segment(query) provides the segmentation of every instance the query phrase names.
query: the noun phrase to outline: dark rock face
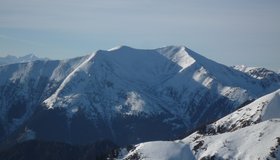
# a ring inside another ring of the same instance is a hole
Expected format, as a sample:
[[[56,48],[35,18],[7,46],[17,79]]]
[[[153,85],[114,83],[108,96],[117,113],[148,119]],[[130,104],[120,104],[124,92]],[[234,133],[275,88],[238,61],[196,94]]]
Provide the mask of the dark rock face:
[[[17,144],[11,148],[0,151],[0,159],[11,160],[29,160],[33,159],[40,160],[99,160],[106,159],[107,155],[108,155],[118,146],[109,141],[103,141],[97,142],[93,144],[84,146],[74,146],[69,144],[58,142],[36,141],[28,141],[21,143]]]
[[[23,116],[24,116],[24,114],[26,111],[26,106],[25,102],[17,101],[15,101],[14,104],[13,104],[8,112],[7,117],[9,122],[10,122],[15,118],[19,118]]]

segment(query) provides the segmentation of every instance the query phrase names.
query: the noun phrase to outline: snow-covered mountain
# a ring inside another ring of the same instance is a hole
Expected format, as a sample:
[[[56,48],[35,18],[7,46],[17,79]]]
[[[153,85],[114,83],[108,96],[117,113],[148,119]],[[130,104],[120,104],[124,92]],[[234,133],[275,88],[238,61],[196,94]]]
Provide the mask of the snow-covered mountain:
[[[267,159],[280,159],[280,90],[278,90],[262,97],[244,107],[213,123],[201,128],[189,136],[181,140],[173,141],[159,141],[142,143],[129,148],[131,149],[124,148],[119,151],[118,159],[127,159],[125,160],[134,159],[159,159],[163,160],[180,159],[246,159],[258,159],[262,160]]]
[[[262,79],[255,78],[245,73],[210,60],[183,46],[171,46],[150,50],[134,49],[126,46],[122,46],[107,51],[103,50],[98,51],[88,56],[62,61],[54,61],[46,60],[0,66],[1,77],[0,82],[0,136],[6,144],[15,139],[21,141],[21,137],[30,137],[43,140],[60,141],[77,144],[89,143],[99,140],[108,139],[120,145],[133,144],[145,141],[173,139],[202,125],[218,119],[247,103],[265,94],[278,89],[280,84],[277,80],[270,83],[263,83]]]
[[[0,65],[5,65],[9,64],[22,63],[34,61],[39,60],[43,60],[45,59],[39,58],[33,54],[29,54],[21,57],[17,57],[15,56],[9,55],[5,57],[0,57]]]

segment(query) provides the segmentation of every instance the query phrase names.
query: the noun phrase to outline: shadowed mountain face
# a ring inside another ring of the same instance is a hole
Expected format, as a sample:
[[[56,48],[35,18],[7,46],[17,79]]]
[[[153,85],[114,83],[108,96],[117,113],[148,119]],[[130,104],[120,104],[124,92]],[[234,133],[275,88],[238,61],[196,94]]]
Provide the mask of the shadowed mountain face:
[[[273,83],[266,83],[262,80],[210,60],[196,53],[185,47],[178,47],[172,46],[151,50],[139,50],[123,46],[107,51],[100,51],[88,56],[62,61],[38,61],[26,63],[0,66],[0,132],[0,138],[2,146],[31,139],[65,142],[75,144],[86,144],[101,140],[108,139],[119,145],[133,144],[145,141],[173,139],[201,125],[217,119],[233,111],[243,104],[280,87],[279,81],[270,81]]]
[[[98,160],[105,159],[107,155],[111,153],[117,146],[110,141],[106,141],[98,142],[94,144],[82,146],[75,146],[59,142],[49,142],[33,140],[18,144],[8,149],[0,151],[0,159],[11,160],[29,160],[33,159],[40,160]]]

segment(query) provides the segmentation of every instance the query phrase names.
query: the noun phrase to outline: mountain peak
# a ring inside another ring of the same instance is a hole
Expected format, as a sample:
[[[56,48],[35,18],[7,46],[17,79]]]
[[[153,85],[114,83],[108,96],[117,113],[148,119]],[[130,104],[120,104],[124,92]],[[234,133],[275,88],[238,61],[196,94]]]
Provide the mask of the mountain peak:
[[[138,49],[123,45],[122,46],[118,46],[108,50],[100,50],[94,53],[91,59],[95,59],[99,56],[104,57],[102,58],[106,57],[106,59],[114,59],[116,63],[117,62],[120,62],[120,64],[129,64],[133,66],[140,65],[137,67],[141,67],[141,66],[145,68],[145,64],[149,66],[162,65],[163,62],[167,61],[169,61],[165,63],[171,63],[175,64],[183,70],[191,65],[195,62],[195,59],[186,51],[190,49],[188,49],[184,46],[168,46],[155,49]],[[194,54],[196,53],[191,53]]]
[[[14,59],[18,57],[12,55],[8,55],[2,58],[5,58],[10,59]]]
[[[16,58],[21,62],[26,62],[40,60],[40,58],[39,58],[34,54],[30,53],[32,54],[28,54],[24,56]]]
[[[117,46],[112,48],[106,51],[111,51],[120,50],[133,49],[134,49],[134,48],[124,45],[119,45],[121,46]]]
[[[24,56],[18,58],[34,58],[32,59],[36,58],[37,59],[38,58],[35,54],[31,53]]]
[[[158,50],[162,49],[167,50],[175,50],[188,49],[188,48],[182,45],[170,45],[154,49],[140,49],[132,47],[125,45],[119,45],[121,46],[117,46],[107,50],[108,51],[123,50]]]

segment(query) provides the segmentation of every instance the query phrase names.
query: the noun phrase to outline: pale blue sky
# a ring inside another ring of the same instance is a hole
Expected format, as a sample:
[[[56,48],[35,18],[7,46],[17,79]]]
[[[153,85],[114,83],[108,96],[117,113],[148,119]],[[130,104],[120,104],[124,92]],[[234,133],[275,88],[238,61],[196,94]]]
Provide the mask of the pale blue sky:
[[[156,0],[0,0],[0,56],[4,56],[8,54],[20,56],[26,54],[33,53],[41,57],[48,57],[54,59],[62,59],[85,55],[100,49],[108,49],[120,45],[127,45],[136,48],[156,48],[168,45],[184,45],[205,56],[219,62],[227,65],[240,64],[245,64],[249,66],[261,66],[276,70],[280,70],[280,0],[274,0]]]

